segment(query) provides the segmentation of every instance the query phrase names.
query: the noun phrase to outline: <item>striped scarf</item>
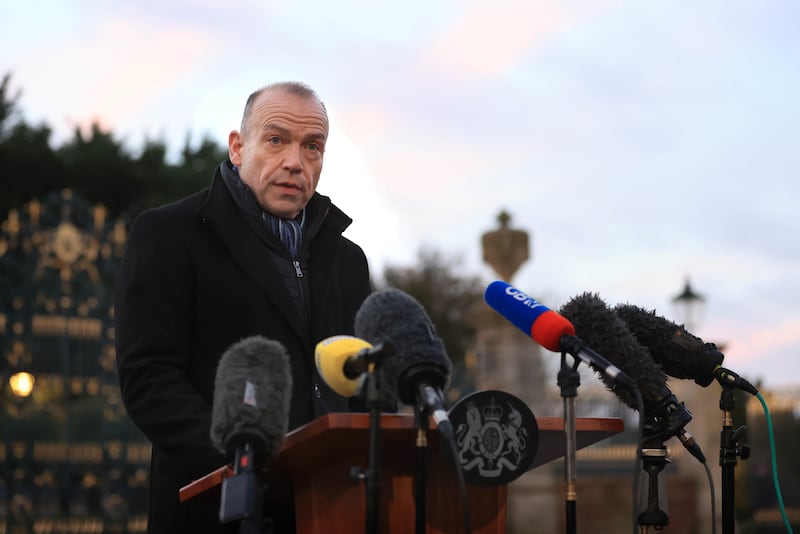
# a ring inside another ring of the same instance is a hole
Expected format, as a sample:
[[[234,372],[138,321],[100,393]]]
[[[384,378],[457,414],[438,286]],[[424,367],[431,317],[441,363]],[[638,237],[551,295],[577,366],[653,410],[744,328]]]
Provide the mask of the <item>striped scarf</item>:
[[[291,259],[297,259],[302,243],[302,237],[305,220],[305,210],[302,210],[295,219],[283,219],[262,210],[262,217],[272,233],[278,236],[290,254]]]

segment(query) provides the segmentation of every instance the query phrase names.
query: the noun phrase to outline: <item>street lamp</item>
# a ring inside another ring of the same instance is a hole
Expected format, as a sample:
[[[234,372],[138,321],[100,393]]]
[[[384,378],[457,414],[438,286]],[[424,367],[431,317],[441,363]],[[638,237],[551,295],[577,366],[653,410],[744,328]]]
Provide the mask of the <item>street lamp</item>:
[[[5,505],[6,511],[6,526],[10,527],[8,532],[25,531],[20,529],[24,527],[32,527],[30,501],[20,490],[20,478],[24,472],[18,469],[19,460],[25,453],[26,444],[11,440],[15,437],[19,439],[18,435],[12,431],[12,418],[22,417],[21,407],[23,399],[31,395],[35,381],[34,375],[21,371],[11,375],[8,380],[11,392],[11,398],[6,405],[6,410],[3,416],[3,432],[5,440],[5,485],[6,499]]]
[[[692,288],[688,277],[687,277],[682,292],[672,298],[673,305],[676,307],[676,314],[679,320],[682,320],[686,330],[690,332],[695,332],[705,304],[705,297],[695,292]]]
[[[17,397],[28,397],[32,392],[34,386],[35,380],[34,376],[32,374],[25,372],[18,372],[9,377],[9,384],[13,393]]]

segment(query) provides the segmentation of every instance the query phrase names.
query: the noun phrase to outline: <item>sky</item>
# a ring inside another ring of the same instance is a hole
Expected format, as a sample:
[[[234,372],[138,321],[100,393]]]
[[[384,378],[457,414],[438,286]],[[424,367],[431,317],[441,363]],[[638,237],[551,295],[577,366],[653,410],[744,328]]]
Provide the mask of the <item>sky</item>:
[[[545,0],[409,0],[393,3],[355,0],[288,2],[265,0],[1,1],[0,72],[11,73],[25,121],[51,125],[55,145],[96,121],[134,151],[147,139],[162,139],[174,152],[207,136],[223,145],[238,126],[246,95],[269,82],[302,80],[319,92],[330,114],[331,128],[320,189],[355,220],[345,234],[364,248],[376,277],[388,266],[413,266],[421,249],[436,250],[458,263],[457,272],[489,282],[498,277],[482,260],[481,234],[498,228],[497,216],[503,209],[511,215],[511,227],[530,234],[530,257],[511,280],[516,287],[555,309],[582,292],[595,292],[609,304],[630,302],[680,323],[684,318],[671,302],[688,280],[706,301],[693,333],[725,347],[725,366],[762,387],[787,388],[800,384],[800,149],[800,4],[792,0],[675,2]]]

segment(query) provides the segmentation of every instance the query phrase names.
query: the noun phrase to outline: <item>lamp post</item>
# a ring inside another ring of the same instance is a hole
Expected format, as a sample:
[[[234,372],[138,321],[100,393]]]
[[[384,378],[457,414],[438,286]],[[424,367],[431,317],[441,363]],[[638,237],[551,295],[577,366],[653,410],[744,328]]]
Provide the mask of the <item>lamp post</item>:
[[[695,292],[692,288],[688,277],[687,276],[683,290],[677,295],[672,298],[673,305],[676,307],[676,314],[683,323],[687,331],[694,332],[699,324],[699,320],[703,310],[705,302],[705,297]]]
[[[719,434],[719,464],[721,468],[721,514],[722,534],[733,534],[735,530],[735,474],[734,469],[740,459],[748,459],[750,452],[749,445],[741,443],[740,439],[745,429],[744,425],[734,430],[733,423],[736,406],[733,386],[722,386],[718,403],[711,402],[711,398],[696,397],[697,415],[702,413],[705,408],[717,405],[722,411],[722,429]],[[677,314],[684,322],[685,329],[690,332],[695,332],[705,304],[705,297],[693,290],[687,277],[683,291],[672,298]],[[699,441],[711,443],[712,433],[701,431],[696,437]],[[710,396],[716,389],[694,389],[695,395]],[[720,352],[724,350],[725,343],[713,343]],[[700,419],[711,421],[711,412],[706,415],[700,415]],[[743,412],[739,411],[739,417],[744,416]],[[712,517],[711,521],[716,521],[717,517]]]
[[[17,467],[18,456],[25,454],[25,449],[18,450],[19,445],[13,442],[11,418],[21,417],[20,405],[23,399],[31,395],[35,382],[35,378],[31,373],[19,371],[9,376],[8,383],[11,393],[4,416],[6,479],[6,527],[12,532],[14,527],[31,526],[32,511],[30,499],[23,493],[19,493]]]

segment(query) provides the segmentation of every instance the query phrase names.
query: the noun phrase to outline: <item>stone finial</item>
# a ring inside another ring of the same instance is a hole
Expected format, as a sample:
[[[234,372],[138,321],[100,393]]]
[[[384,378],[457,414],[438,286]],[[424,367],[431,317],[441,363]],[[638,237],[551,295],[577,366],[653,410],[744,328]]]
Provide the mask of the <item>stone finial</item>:
[[[520,230],[514,230],[509,227],[511,216],[504,210],[499,213],[497,219],[500,225],[498,230],[485,233],[482,237],[483,261],[492,267],[502,280],[509,282],[522,264],[529,258],[529,241],[527,232]]]

